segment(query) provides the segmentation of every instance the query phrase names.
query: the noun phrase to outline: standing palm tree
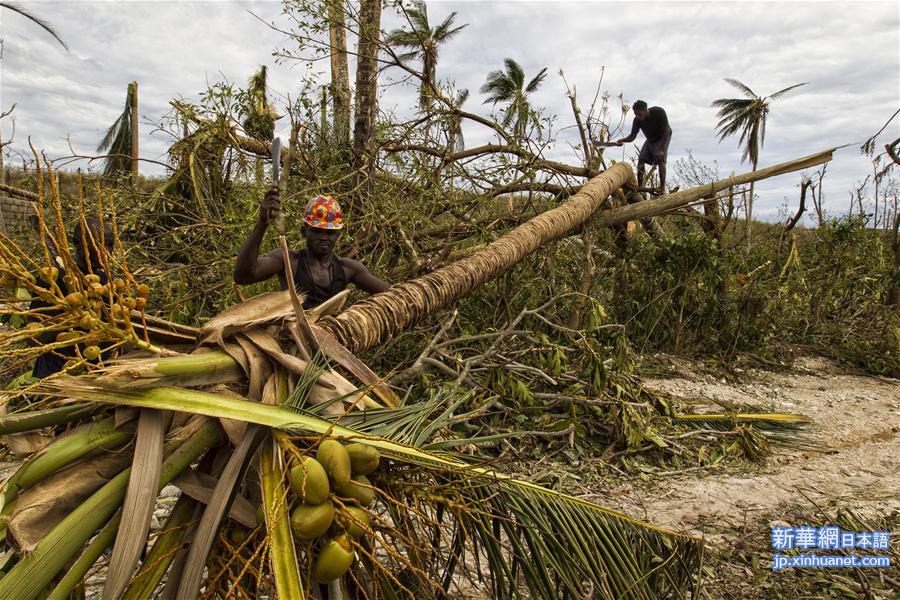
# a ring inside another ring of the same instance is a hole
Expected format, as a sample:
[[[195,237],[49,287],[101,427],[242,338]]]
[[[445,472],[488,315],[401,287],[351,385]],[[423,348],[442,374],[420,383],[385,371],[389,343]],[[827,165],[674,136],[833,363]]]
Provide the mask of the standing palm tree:
[[[489,95],[484,103],[493,103],[504,102],[508,103],[502,123],[505,128],[513,125],[514,136],[519,140],[525,137],[525,129],[530,119],[536,128],[540,127],[537,115],[531,108],[528,102],[528,94],[536,91],[546,76],[547,67],[544,67],[526,86],[524,70],[513,58],[504,58],[505,71],[496,70],[489,73],[487,77],[487,82],[480,88],[480,92]]]
[[[401,60],[422,59],[423,67],[419,102],[421,110],[426,111],[431,107],[436,89],[436,65],[438,57],[438,47],[458,34],[467,24],[456,27],[453,26],[457,13],[453,11],[438,27],[431,27],[428,18],[426,4],[421,0],[416,0],[411,8],[405,11],[411,25],[411,30],[398,28],[389,33],[385,41],[392,46],[413,49],[400,57]]]
[[[461,89],[453,98],[450,102],[451,113],[448,119],[446,132],[448,137],[447,152],[452,153],[460,151],[464,149],[465,145],[462,128],[462,118],[459,111],[464,103],[469,97],[469,93],[468,89]]]
[[[711,103],[713,107],[719,108],[717,115],[720,119],[716,126],[720,142],[740,131],[740,144],[743,148],[742,162],[749,158],[752,165],[752,170],[756,171],[759,158],[759,151],[764,144],[767,117],[770,103],[792,90],[807,83],[801,83],[790,86],[767,96],[759,96],[745,84],[735,79],[726,78],[725,81],[743,92],[746,98],[734,98],[718,99]],[[753,193],[753,183],[751,182],[747,209],[746,236],[749,245],[752,217]]]
[[[380,0],[359,0],[359,30],[357,36],[357,55],[356,88],[353,141],[353,151],[351,164],[358,193],[350,196],[347,208],[350,214],[355,214],[368,200],[372,191],[370,174],[374,172],[375,146],[375,126],[378,104],[378,56],[381,39],[381,16],[382,6]]]
[[[96,151],[106,154],[103,173],[105,177],[136,172],[136,156],[135,145],[137,133],[137,82],[128,83],[125,107],[121,114],[105,133]]]

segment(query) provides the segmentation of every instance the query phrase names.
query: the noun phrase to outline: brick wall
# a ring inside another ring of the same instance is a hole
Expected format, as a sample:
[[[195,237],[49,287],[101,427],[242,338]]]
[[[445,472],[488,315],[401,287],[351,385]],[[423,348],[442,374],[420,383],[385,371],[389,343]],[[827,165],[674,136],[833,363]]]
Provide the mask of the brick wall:
[[[28,215],[34,213],[33,204],[31,201],[6,195],[0,194],[0,229],[6,234],[10,236],[20,234],[30,229],[27,219]]]

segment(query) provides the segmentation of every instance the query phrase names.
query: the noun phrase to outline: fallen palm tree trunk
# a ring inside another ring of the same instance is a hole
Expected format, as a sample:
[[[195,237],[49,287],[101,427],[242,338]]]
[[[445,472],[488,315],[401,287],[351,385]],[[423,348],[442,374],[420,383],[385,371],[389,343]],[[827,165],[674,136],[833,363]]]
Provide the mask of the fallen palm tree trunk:
[[[813,155],[724,179],[667,195],[654,200],[641,202],[604,212],[597,216],[597,225],[609,226],[633,220],[663,215],[673,210],[714,196],[717,192],[741,185],[813,167],[831,161],[834,148]]]
[[[182,554],[183,571],[170,571],[166,585],[194,596],[254,595],[274,587],[290,598],[314,595],[314,582],[340,582],[346,593],[378,598],[445,595],[458,570],[489,587],[497,599],[520,597],[524,588],[531,597],[668,598],[696,594],[703,541],[691,536],[653,526],[595,504],[472,465],[459,456],[425,448],[430,438],[448,425],[454,400],[440,396],[382,410],[372,401],[362,419],[352,419],[358,402],[378,381],[343,345],[355,350],[381,343],[429,314],[464,297],[482,283],[588,220],[613,192],[634,179],[631,167],[623,162],[591,181],[570,202],[536,217],[462,261],[384,293],[386,310],[378,323],[364,321],[344,337],[333,324],[359,321],[360,307],[350,308],[351,318],[320,318],[317,325],[336,338],[323,349],[364,383],[358,390],[332,369],[294,355],[286,324],[293,312],[279,295],[259,297],[223,313],[205,325],[196,355],[164,359],[131,358],[100,368],[74,361],[72,367],[88,367],[87,375],[49,379],[29,389],[49,411],[82,400],[110,407],[120,405],[175,413],[159,474],[136,484],[151,492],[193,470],[191,463],[202,456],[198,472],[219,477],[197,528],[197,551]],[[0,579],[0,598],[42,597],[59,570],[74,564],[52,594],[63,598],[116,537],[120,525],[146,539],[146,490],[130,516],[119,508],[131,493],[130,471],[125,469],[34,539],[34,530],[9,532],[15,538],[33,541],[31,553],[16,553],[13,566]],[[54,289],[35,287],[25,268],[50,269],[24,257],[17,248],[2,246],[1,276],[32,288],[61,314],[45,315],[36,331],[86,327],[81,337],[96,343],[127,340],[158,355],[168,351],[140,339],[126,312],[141,286],[131,278],[113,293],[116,310],[107,309],[84,284],[85,293],[69,302]],[[135,580],[134,548],[122,534],[109,566],[115,597],[128,585],[140,598],[152,595],[166,568],[145,561],[137,575],[153,572],[152,583]],[[232,497],[256,490],[267,509],[255,530],[228,516]],[[264,434],[267,456],[252,477],[243,478],[245,459],[234,450],[256,430]],[[354,456],[375,454],[374,464],[355,464],[335,457],[335,446],[353,441]],[[50,490],[66,473],[63,460],[49,449],[50,467],[61,471],[41,480]],[[459,567],[465,552],[488,560],[489,573]],[[323,482],[312,485],[310,461],[319,459]],[[24,494],[17,496],[15,510],[23,514],[32,504]],[[177,429],[191,413],[196,436]],[[312,509],[329,519],[304,520]],[[369,326],[375,333],[350,343]],[[360,574],[371,584],[368,592],[362,589]],[[296,505],[288,523],[286,510]],[[126,272],[124,253],[118,265]],[[18,490],[4,490],[11,499]]]
[[[576,195],[560,206],[536,216],[473,254],[452,264],[410,281],[394,285],[388,290],[356,304],[338,316],[321,319],[320,325],[352,352],[359,352],[379,345],[412,327],[431,314],[454,305],[481,285],[517,263],[541,247],[564,236],[587,221],[615,190],[635,181],[632,169],[628,163],[618,163],[589,182]],[[708,197],[723,189],[804,169],[830,161],[833,149],[813,155],[675,193],[656,200],[637,203],[603,212],[595,217],[597,225],[608,226],[653,217]]]

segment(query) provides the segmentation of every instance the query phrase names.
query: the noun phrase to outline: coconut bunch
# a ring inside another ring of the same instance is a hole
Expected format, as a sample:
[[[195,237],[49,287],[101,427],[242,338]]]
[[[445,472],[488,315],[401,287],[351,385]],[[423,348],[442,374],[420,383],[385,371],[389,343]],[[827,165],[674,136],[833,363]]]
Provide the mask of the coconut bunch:
[[[558,587],[584,593],[587,582],[604,597],[648,598],[680,595],[695,579],[700,557],[700,540],[654,527],[588,503],[468,463],[453,455],[424,449],[452,411],[447,397],[383,408],[371,385],[344,390],[349,380],[321,363],[321,346],[309,362],[292,353],[267,322],[252,318],[253,325],[222,337],[220,345],[200,345],[196,354],[159,358],[122,358],[83,375],[63,377],[38,385],[55,423],[78,422],[72,407],[95,411],[91,421],[79,424],[25,464],[4,487],[7,552],[0,597],[32,598],[50,591],[50,597],[64,597],[86,577],[107,548],[112,547],[103,597],[146,598],[164,588],[178,597],[275,594],[280,597],[316,597],[319,582],[371,598],[416,597],[448,590],[458,576],[473,579],[500,597],[516,597],[520,584],[532,590],[532,597],[553,597]],[[161,488],[172,483],[183,492],[158,535],[150,536],[149,519]],[[0,421],[1,432],[19,430],[36,415],[26,410]],[[48,499],[64,497],[64,510]],[[474,559],[488,569],[465,566]]]

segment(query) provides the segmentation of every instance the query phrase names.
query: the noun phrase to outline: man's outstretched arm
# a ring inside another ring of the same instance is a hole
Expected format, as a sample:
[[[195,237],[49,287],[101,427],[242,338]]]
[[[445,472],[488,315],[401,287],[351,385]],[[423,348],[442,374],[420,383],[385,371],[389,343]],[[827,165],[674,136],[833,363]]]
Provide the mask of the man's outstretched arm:
[[[632,131],[628,137],[619,139],[616,143],[620,146],[625,143],[629,143],[633,141],[636,137],[639,130],[640,130],[640,125],[636,118],[633,123]]]
[[[386,291],[390,287],[386,282],[371,274],[363,264],[356,260],[344,258],[342,261],[350,275],[349,280],[362,290],[370,294],[375,294]]]
[[[238,253],[233,274],[233,281],[240,285],[250,284],[266,280],[283,271],[284,265],[280,254],[274,252],[259,259],[259,249],[268,225],[268,215],[273,211],[280,210],[281,206],[277,186],[272,186],[267,193],[260,205],[259,218]]]

